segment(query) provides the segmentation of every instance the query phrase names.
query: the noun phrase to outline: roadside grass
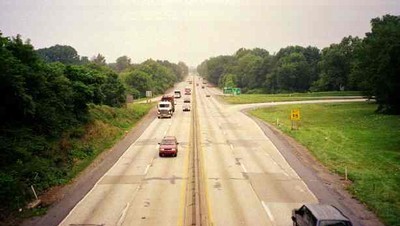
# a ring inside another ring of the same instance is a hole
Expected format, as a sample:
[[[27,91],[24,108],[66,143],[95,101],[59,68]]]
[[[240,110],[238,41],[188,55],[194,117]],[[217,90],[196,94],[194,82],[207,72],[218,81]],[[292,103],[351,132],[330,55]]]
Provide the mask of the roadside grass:
[[[373,210],[386,225],[400,225],[400,116],[375,114],[376,105],[368,103],[342,103],[340,104],[323,104],[289,105],[256,109],[249,113],[277,127],[285,133],[293,137],[308,149],[313,155],[333,172],[343,176],[346,167],[348,171],[348,178],[353,182],[348,188],[353,195]],[[289,118],[291,109],[299,108],[301,115],[301,124],[299,130],[291,130],[291,122]],[[277,126],[277,118],[279,123]]]
[[[68,183],[93,162],[99,154],[109,149],[137,124],[140,119],[147,114],[156,103],[131,103],[125,108],[115,108],[107,106],[89,105],[89,123],[83,124],[64,132],[61,138],[49,141],[47,141],[48,149],[52,150],[49,154],[49,159],[46,161],[53,161],[57,162],[58,168],[58,172],[54,173],[50,180],[46,180],[36,184],[37,192],[41,195],[48,189],[54,186],[61,186]],[[26,209],[19,213],[14,210],[14,212],[9,212],[5,222],[12,222],[4,225],[18,225],[14,221],[18,222],[25,218],[42,215],[46,213],[49,203],[43,203],[43,205],[33,209]]]
[[[79,128],[73,130],[66,134],[67,136],[64,145],[70,146],[70,157],[72,158],[73,164],[71,169],[68,174],[68,180],[73,178],[84,169],[102,152],[110,148],[128,132],[132,129],[141,118],[148,113],[151,108],[155,106],[155,103],[142,104],[136,103],[131,103],[125,108],[114,108],[107,106],[102,106],[94,105],[90,106],[90,113],[92,120],[91,122]]]
[[[357,91],[333,91],[329,92],[323,92],[301,93],[279,94],[243,94],[236,96],[225,96],[221,95],[220,98],[224,101],[230,104],[241,104],[256,103],[271,102],[290,101],[311,100],[322,99],[326,99],[347,98],[360,97],[361,93]]]

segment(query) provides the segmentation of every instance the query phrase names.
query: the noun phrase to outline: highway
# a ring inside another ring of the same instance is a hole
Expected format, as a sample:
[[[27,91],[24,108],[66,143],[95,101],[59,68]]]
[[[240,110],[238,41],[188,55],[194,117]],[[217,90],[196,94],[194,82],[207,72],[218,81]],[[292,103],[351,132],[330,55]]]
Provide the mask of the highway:
[[[236,109],[221,105],[214,97],[216,89],[198,89],[197,95],[199,118],[201,130],[201,150],[204,154],[204,169],[206,173],[206,179],[205,183],[208,194],[210,218],[214,225],[292,225],[291,217],[291,209],[300,207],[302,203],[316,203],[317,200],[297,174],[288,164],[279,152],[254,121]],[[206,97],[206,93],[212,93],[211,97]]]
[[[303,203],[317,203],[318,200],[269,139],[254,121],[240,111],[243,107],[223,105],[214,98],[221,91],[209,87],[201,88],[201,81],[199,77],[191,77],[194,81],[192,96],[192,112],[182,112],[183,98],[177,99],[175,115],[170,119],[154,119],[144,132],[125,152],[116,163],[96,184],[90,191],[72,210],[59,225],[214,225],[266,225],[281,226],[292,225],[291,216],[292,209],[300,207]],[[178,157],[158,157],[158,144],[165,135],[172,135],[177,137],[179,144]],[[185,81],[176,86],[181,90],[190,85]],[[246,107],[257,107],[263,104],[243,106]]]
[[[190,136],[191,112],[182,112],[182,97],[177,104],[174,116],[170,119],[155,119],[138,139],[126,151],[117,162],[96,184],[93,188],[73,209],[59,225],[172,225],[183,224],[184,218],[185,199],[188,169],[189,144]],[[159,158],[158,153],[158,144],[165,135],[175,135],[180,143],[178,156],[174,158]],[[177,88],[183,89],[187,84],[180,83]]]

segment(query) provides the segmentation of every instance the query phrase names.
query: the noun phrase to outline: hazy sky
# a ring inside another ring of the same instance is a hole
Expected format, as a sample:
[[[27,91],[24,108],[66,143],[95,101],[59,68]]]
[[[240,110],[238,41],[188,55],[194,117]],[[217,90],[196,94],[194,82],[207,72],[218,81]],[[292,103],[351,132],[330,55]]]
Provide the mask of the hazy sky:
[[[370,31],[370,19],[387,14],[400,15],[400,0],[260,0],[112,0],[0,0],[0,30],[4,36],[14,36],[21,33],[23,39],[29,39],[36,49],[52,46],[56,44],[69,45],[75,48],[79,55],[91,57],[99,53],[105,56],[108,63],[113,62],[120,56],[127,55],[137,64],[149,58],[167,60],[173,62],[184,61],[189,65],[195,66],[211,56],[232,54],[239,48],[263,48],[273,53],[289,45],[315,46],[322,48],[338,42],[344,37],[349,35],[363,37],[366,32]]]

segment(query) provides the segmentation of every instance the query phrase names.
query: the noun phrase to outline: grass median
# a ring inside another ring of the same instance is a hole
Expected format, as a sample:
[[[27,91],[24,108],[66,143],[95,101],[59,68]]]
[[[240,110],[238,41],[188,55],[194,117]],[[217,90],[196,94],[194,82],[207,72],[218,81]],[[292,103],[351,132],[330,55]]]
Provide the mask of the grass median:
[[[323,104],[289,105],[272,107],[253,110],[251,114],[277,127],[285,133],[291,136],[308,148],[313,155],[333,172],[343,175],[347,167],[348,177],[353,183],[348,187],[351,193],[376,213],[386,225],[399,225],[400,211],[400,116],[375,114],[376,105],[367,103],[342,103],[340,104]],[[291,131],[291,122],[288,118],[292,109],[300,109],[301,115],[300,129]]]
[[[292,101],[309,100],[326,99],[349,98],[359,98],[361,95],[361,93],[357,91],[333,91],[331,92],[323,92],[301,93],[279,94],[244,94],[236,96],[228,96],[230,95],[223,96],[219,96],[222,100],[230,104],[241,104],[258,103],[271,102]]]

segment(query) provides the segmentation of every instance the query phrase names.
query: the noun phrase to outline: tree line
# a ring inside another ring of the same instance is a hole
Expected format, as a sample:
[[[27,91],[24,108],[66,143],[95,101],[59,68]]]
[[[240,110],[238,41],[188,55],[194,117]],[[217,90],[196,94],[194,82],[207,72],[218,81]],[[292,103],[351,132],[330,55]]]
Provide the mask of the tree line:
[[[116,62],[107,64],[106,59],[102,54],[98,54],[89,60],[87,56],[79,56],[76,50],[70,46],[55,45],[51,47],[37,50],[37,52],[43,60],[50,63],[53,62],[59,62],[66,64],[84,65],[92,62],[92,64],[108,67],[118,74],[121,81],[124,85],[125,93],[133,95],[136,98],[144,97],[146,92],[147,91],[151,91],[155,94],[162,94],[175,83],[183,80],[184,77],[188,75],[189,67],[183,62],[179,62],[178,64],[167,61],[155,60],[150,59],[140,64],[133,64],[128,56],[122,56],[116,59]]]
[[[378,112],[393,114],[400,114],[400,16],[385,15],[381,18],[375,18],[371,20],[371,32],[366,33],[365,39],[350,36],[344,37],[340,43],[331,45],[321,50],[316,47],[289,46],[281,49],[275,54],[271,54],[266,50],[260,48],[250,49],[241,48],[232,55],[219,56],[210,58],[202,62],[197,68],[198,73],[211,82],[221,87],[240,87],[244,93],[277,93],[350,90],[361,91],[367,96],[375,98],[378,104]]]
[[[149,60],[141,64],[131,64],[129,58],[125,56],[118,60],[116,64],[106,64],[105,57],[100,54],[89,60],[88,57],[81,57],[73,47],[59,45],[37,50],[27,41],[23,41],[19,35],[13,38],[5,37],[0,33],[0,145],[0,201],[4,204],[0,208],[0,220],[4,215],[7,208],[14,209],[19,208],[32,197],[29,187],[33,184],[39,193],[52,186],[63,183],[60,178],[65,178],[74,163],[72,149],[62,145],[62,138],[66,132],[86,124],[92,120],[89,113],[90,105],[106,105],[118,108],[125,106],[127,94],[142,95],[147,90],[151,90],[157,93],[162,93],[176,82],[181,80],[188,74],[188,67],[183,63],[176,64],[165,61],[159,61]],[[79,133],[71,136],[84,136]]]

